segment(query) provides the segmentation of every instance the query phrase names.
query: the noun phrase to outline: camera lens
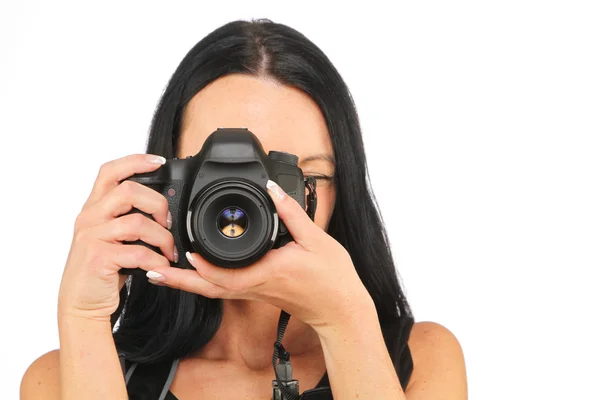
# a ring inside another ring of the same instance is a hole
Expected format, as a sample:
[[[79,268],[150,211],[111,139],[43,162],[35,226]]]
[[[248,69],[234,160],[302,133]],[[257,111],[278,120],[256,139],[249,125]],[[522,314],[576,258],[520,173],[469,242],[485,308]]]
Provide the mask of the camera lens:
[[[229,238],[238,238],[246,232],[247,224],[248,222],[246,214],[243,210],[237,207],[228,207],[219,214],[217,222],[218,228],[222,234]]]
[[[216,265],[229,268],[239,268],[250,264],[262,257],[267,251],[273,247],[277,234],[279,222],[274,205],[265,190],[258,187],[254,184],[240,179],[228,179],[215,182],[196,196],[191,205],[187,220],[187,229],[192,247],[206,259]]]

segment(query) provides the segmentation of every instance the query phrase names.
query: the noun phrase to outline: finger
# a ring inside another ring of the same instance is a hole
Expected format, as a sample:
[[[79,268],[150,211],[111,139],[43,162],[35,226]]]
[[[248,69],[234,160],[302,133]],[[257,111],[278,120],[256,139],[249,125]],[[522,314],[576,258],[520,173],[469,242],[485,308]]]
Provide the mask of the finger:
[[[170,268],[169,260],[162,255],[142,245],[122,244],[106,244],[111,247],[107,248],[107,253],[111,255],[110,263],[121,268],[132,269],[139,268],[147,271],[162,268]]]
[[[86,212],[98,219],[99,222],[103,222],[121,215],[125,214],[135,208],[153,216],[154,220],[166,228],[170,228],[168,220],[169,205],[167,199],[160,193],[152,189],[137,182],[129,181],[124,181],[116,187],[111,190],[99,201],[90,207]]]
[[[186,256],[191,265],[195,268],[200,277],[207,281],[224,289],[237,293],[247,293],[254,292],[256,287],[260,286],[266,283],[270,275],[271,264],[258,262],[248,267],[232,269],[215,266],[204,259],[197,253],[186,252]]]
[[[97,226],[91,229],[91,233],[96,237],[104,241],[111,242],[133,241],[140,240],[147,244],[160,248],[165,257],[170,261],[177,262],[178,257],[171,232],[149,218],[139,213],[134,213],[110,220],[106,223]],[[134,246],[128,244],[125,246]]]
[[[273,181],[269,180],[266,187],[276,207],[279,218],[282,220],[295,241],[303,247],[309,247],[310,245],[319,234],[321,230],[315,225],[306,212],[295,199],[291,198],[279,185]]]
[[[194,270],[170,267],[157,267],[147,272],[146,276],[148,277],[150,283],[161,285],[183,290],[189,292],[199,294],[209,298],[234,299],[243,299],[242,295],[238,292],[232,291],[205,280]]]
[[[134,154],[108,162],[101,166],[100,170],[97,177],[90,195],[83,208],[96,202],[101,198],[111,189],[117,186],[123,180],[135,174],[140,173],[150,172],[155,170],[166,162],[165,158],[160,156],[149,154]]]

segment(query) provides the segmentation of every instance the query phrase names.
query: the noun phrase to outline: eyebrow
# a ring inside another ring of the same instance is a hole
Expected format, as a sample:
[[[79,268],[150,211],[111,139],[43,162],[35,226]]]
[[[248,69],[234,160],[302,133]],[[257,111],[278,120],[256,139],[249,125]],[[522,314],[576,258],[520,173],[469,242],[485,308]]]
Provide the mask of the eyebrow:
[[[300,163],[304,163],[312,161],[324,161],[329,162],[333,165],[335,165],[335,161],[333,156],[329,154],[317,154],[306,157],[300,160]]]

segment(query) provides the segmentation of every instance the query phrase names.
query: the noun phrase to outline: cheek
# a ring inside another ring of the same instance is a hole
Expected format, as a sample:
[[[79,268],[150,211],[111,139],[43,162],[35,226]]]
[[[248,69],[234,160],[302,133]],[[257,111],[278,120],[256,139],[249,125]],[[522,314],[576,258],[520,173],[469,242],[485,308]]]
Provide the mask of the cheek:
[[[332,214],[335,201],[335,191],[331,188],[317,188],[317,208],[315,216],[315,223],[322,229],[326,232]]]

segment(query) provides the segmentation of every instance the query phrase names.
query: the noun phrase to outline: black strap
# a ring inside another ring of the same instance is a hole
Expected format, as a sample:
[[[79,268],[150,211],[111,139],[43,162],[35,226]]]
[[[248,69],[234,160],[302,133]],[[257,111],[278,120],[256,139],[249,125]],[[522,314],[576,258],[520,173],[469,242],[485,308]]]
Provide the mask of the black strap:
[[[132,376],[138,365],[136,362],[134,365],[133,363],[129,369],[128,369],[126,374],[125,375],[125,381],[126,387],[129,382]]]
[[[125,359],[120,357],[123,368],[127,390],[129,395],[129,400],[164,400],[169,392],[169,389],[175,377],[175,375],[179,362],[178,358],[171,362],[166,362],[155,364],[148,364],[128,363]]]
[[[288,313],[282,310],[281,312],[277,330],[277,339],[274,345],[274,350],[272,362],[278,387],[281,392],[283,399],[288,400],[300,400],[300,395],[293,392],[283,384],[277,372],[277,362],[280,358],[283,361],[289,361],[290,355],[285,349],[282,344],[282,340],[290,317]]]
[[[304,391],[301,396],[301,400],[334,400],[331,389],[328,387],[320,387]]]
[[[163,387],[162,391],[158,400],[164,400],[174,379],[177,368],[179,363],[179,359],[175,359],[172,364],[170,371],[166,381]]]
[[[305,186],[308,191],[306,202],[307,206],[307,210],[306,211],[310,218],[310,219],[314,221],[317,205],[316,181],[315,176],[305,177]]]

